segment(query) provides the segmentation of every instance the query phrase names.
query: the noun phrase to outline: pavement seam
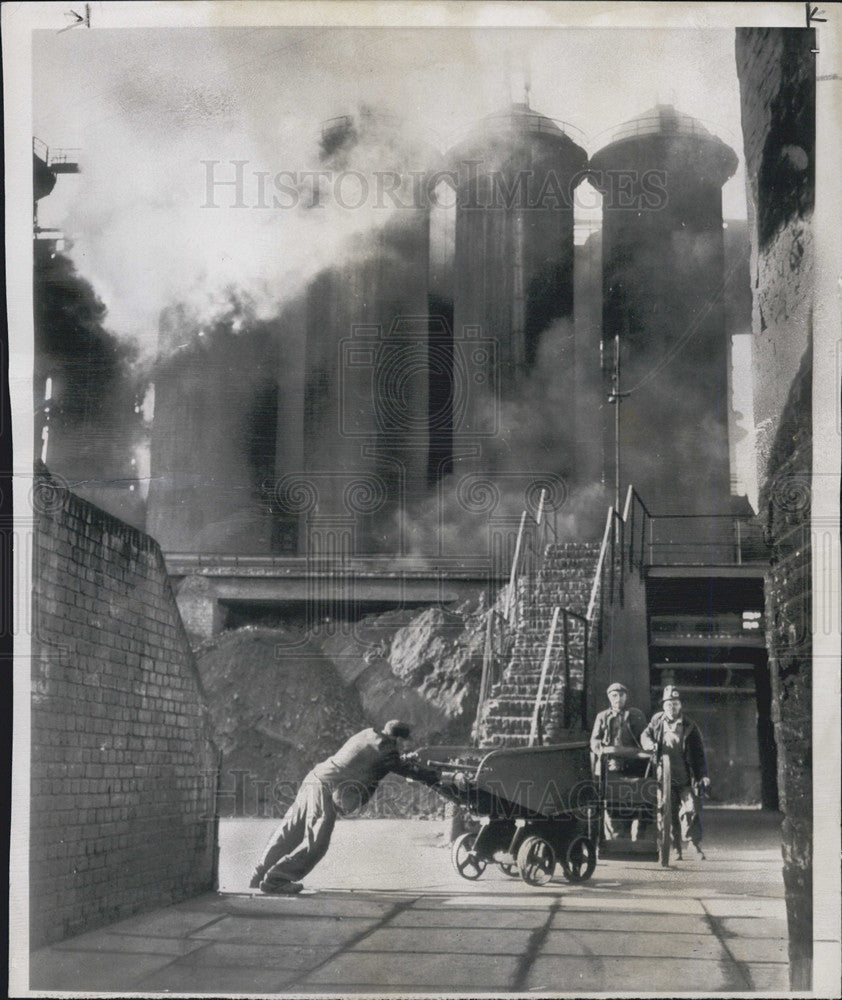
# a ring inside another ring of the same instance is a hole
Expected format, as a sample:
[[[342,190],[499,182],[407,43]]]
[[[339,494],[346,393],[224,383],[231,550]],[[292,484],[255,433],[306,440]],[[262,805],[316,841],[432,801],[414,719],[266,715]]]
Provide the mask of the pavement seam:
[[[377,931],[382,929],[397,915],[413,906],[421,897],[416,895],[397,904],[372,926],[351,938],[343,944],[337,946],[325,959],[289,981],[285,986],[286,990],[292,989],[300,982],[311,976],[330,962],[338,955],[351,950],[361,941]]]
[[[161,966],[152,973],[147,972],[134,979],[129,988],[140,987],[145,979],[149,978],[150,975],[157,975],[173,966],[178,964],[180,960],[197,955],[208,948],[215,943],[215,939],[208,939],[205,943],[200,945],[195,949],[185,955],[174,956],[172,961]],[[207,923],[200,926],[196,931],[201,931],[219,922],[225,918],[228,914],[222,914]],[[174,938],[166,938],[177,940],[203,940],[201,939],[192,939],[190,935],[186,935],[182,938],[178,937]],[[191,934],[196,932],[192,930]]]
[[[139,936],[148,938],[173,939],[187,939],[193,934],[217,923],[227,915],[225,912],[210,919],[205,923],[199,925],[185,935],[171,934],[152,934],[129,930],[129,931],[115,929],[120,924],[109,925],[101,929],[106,933],[110,934],[118,938]]]
[[[561,899],[556,898],[551,905],[544,924],[532,931],[530,938],[524,951],[520,958],[512,980],[511,988],[512,992],[524,992],[528,975],[548,935],[555,913],[561,909]]]
[[[724,930],[719,923],[719,919],[710,913],[703,900],[698,899],[712,932],[727,955],[743,981],[740,987],[751,990],[755,989],[752,977],[746,963],[737,960],[727,943],[726,935]]]

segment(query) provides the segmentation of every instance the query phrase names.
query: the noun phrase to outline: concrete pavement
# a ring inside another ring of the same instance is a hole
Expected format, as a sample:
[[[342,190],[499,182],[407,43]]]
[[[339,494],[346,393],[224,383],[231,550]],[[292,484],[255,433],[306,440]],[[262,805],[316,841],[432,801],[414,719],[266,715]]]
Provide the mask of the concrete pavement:
[[[307,878],[307,891],[298,897],[268,897],[246,891],[249,870],[274,823],[264,820],[229,820],[220,824],[220,891],[74,938],[32,954],[31,989],[150,993],[216,994],[465,993],[537,992],[551,994],[676,992],[733,993],[788,991],[786,931],[779,840],[779,817],[752,811],[708,810],[706,814],[706,861],[681,862],[668,871],[651,861],[602,860],[588,884],[570,886],[560,876],[545,887],[534,889],[490,866],[476,883],[463,880],[452,870],[438,823],[401,820],[351,820],[338,823],[329,857]]]

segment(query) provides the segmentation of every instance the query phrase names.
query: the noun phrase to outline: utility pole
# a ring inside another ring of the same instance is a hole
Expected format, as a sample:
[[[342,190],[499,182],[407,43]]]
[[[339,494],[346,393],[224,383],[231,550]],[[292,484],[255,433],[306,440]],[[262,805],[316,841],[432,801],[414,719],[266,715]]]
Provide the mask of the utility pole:
[[[620,406],[623,399],[629,396],[629,392],[620,392],[620,337],[618,331],[615,335],[615,352],[614,371],[612,377],[612,390],[608,395],[608,402],[615,405],[615,440],[614,444],[615,460],[615,497],[614,508],[618,513],[620,510],[620,474],[621,470],[620,457]]]

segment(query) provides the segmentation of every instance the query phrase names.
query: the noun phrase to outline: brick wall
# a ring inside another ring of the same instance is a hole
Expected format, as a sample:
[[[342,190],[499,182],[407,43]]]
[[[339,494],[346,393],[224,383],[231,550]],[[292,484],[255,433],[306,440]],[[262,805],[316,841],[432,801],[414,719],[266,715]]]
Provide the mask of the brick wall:
[[[814,46],[815,31],[788,29],[739,29],[737,35],[736,52],[741,88],[741,110],[752,252],[751,275],[753,306],[754,419],[757,430],[758,483],[769,477],[769,454],[779,429],[790,388],[808,347],[811,325],[814,255],[811,221],[814,201],[815,105],[815,55],[810,51]]]
[[[780,802],[783,812],[782,847],[789,930],[790,982],[794,989],[810,989],[812,974],[812,736],[811,728],[812,648],[810,501],[812,466],[812,322],[814,263],[812,229],[815,175],[815,32],[811,30],[738,28],[736,54],[740,91],[752,246],[753,366],[761,511],[772,552],[771,566],[766,581],[766,618]]]
[[[765,512],[767,532],[772,548],[771,568],[766,577],[765,591],[768,651],[772,694],[772,714],[777,750],[780,807],[783,812],[782,843],[790,941],[791,984],[793,988],[810,989],[813,927],[812,917],[813,839],[812,777],[812,613],[811,590],[812,556],[810,513],[812,454],[811,412],[812,354],[808,349],[783,410],[780,429],[771,447],[767,477],[761,486],[761,510]]]
[[[212,888],[215,880],[215,840],[214,800],[218,762],[196,665],[180,619],[157,542],[72,494],[41,468],[33,493],[35,511],[31,747],[30,914],[31,941],[33,948]]]

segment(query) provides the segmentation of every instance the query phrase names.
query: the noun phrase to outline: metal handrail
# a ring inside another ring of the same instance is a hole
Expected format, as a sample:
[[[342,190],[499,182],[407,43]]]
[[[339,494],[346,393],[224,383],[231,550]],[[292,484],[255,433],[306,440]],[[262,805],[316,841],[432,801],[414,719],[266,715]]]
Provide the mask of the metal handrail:
[[[505,616],[492,607],[488,612],[486,623],[486,634],[483,657],[483,665],[473,732],[475,745],[479,747],[481,726],[484,707],[494,686],[501,678],[501,667],[510,652],[510,642],[511,636]]]
[[[72,163],[78,163],[79,157],[82,151],[81,147],[68,147],[66,148],[54,149],[49,155],[49,165]]]
[[[583,649],[582,676],[580,692],[581,696],[579,705],[582,729],[587,727],[587,707],[585,695],[588,681],[588,658],[589,624],[585,616],[566,608],[555,606],[546,644],[538,690],[536,695],[529,735],[529,745],[533,746],[539,734],[539,725],[542,709],[548,707],[556,677],[559,661],[563,661],[563,689],[564,694],[563,723],[564,729],[571,725],[571,700],[569,696],[572,690],[571,663],[571,636],[570,623],[571,619],[580,623],[583,629]],[[553,659],[553,649],[559,618],[562,622],[562,639],[563,649],[562,656]],[[551,663],[553,668],[546,677]]]
[[[592,622],[598,592],[600,588],[600,584],[605,556],[608,546],[614,510],[612,506],[608,511],[607,517],[598,559],[588,607],[586,614],[587,619]]]
[[[521,573],[524,554],[528,551],[537,554],[539,571],[551,535],[553,542],[558,540],[557,525],[547,517],[546,499],[547,490],[542,488],[536,515],[533,515],[527,507],[522,511],[509,578],[504,612],[509,622],[513,623],[516,605],[515,594],[518,579]],[[529,531],[527,535],[527,522],[529,522]]]
[[[746,515],[722,514],[681,514],[653,515],[633,486],[629,484],[622,516],[611,506],[608,511],[586,616],[590,625],[597,624],[598,646],[602,648],[602,622],[606,600],[624,602],[625,573],[635,567],[642,575],[644,568],[655,565],[695,565],[710,564],[713,551],[732,553],[721,565],[742,565],[744,545],[762,539],[762,530],[756,526],[755,537],[745,531],[745,525],[754,525],[753,517]],[[656,524],[674,520],[685,522],[709,520],[730,521],[734,527],[733,538],[722,540],[696,540],[692,537],[664,542],[656,539]],[[656,555],[666,551],[685,555],[680,561],[656,561]],[[698,552],[697,562],[692,556]]]
[[[718,137],[697,120],[683,113],[673,111],[666,114],[658,114],[648,115],[622,123],[604,130],[593,138],[599,138],[607,133],[609,135],[608,144],[632,137],[651,135],[661,133],[698,138],[718,139]]]
[[[539,714],[548,670],[552,654],[552,648],[560,610],[557,605],[554,610],[546,645],[538,689],[530,727],[529,746],[533,746],[537,735]]]
[[[714,552],[729,554],[723,560],[722,565],[742,565],[745,561],[744,548],[762,540],[762,530],[752,515],[722,513],[700,514],[652,514],[634,487],[629,485],[623,517],[628,529],[627,563],[642,572],[645,567],[655,565],[694,565],[710,562]],[[706,539],[685,538],[662,540],[657,537],[657,528],[672,521],[702,524],[707,521],[729,523],[732,527],[731,537],[722,536]],[[669,560],[669,553],[680,553],[684,558]],[[667,553],[665,562],[657,557]]]
[[[545,555],[550,544],[558,541],[557,523],[548,516],[547,490],[542,488],[536,513],[524,508],[521,515],[503,611],[499,621],[501,629],[509,628],[512,637],[519,627],[518,617],[525,622],[530,612],[518,616],[516,590],[523,575],[524,563],[527,554],[533,557],[531,570],[535,578],[529,592],[534,593]],[[588,671],[589,625],[585,617],[569,609],[556,606],[545,649],[544,663],[531,726],[530,741],[536,740],[539,727],[541,701],[546,683],[546,674],[551,658],[558,618],[562,616],[564,636],[565,692],[570,690],[570,637],[569,622],[570,618],[582,621],[584,632],[583,662],[582,666],[583,684],[587,682]],[[493,683],[490,678],[494,658],[490,625],[486,635],[486,652],[477,717],[476,732],[478,738],[482,704]],[[587,725],[584,693],[582,697],[582,726]],[[569,699],[565,697],[565,723],[569,718]],[[557,662],[553,668],[550,684],[555,677]]]

